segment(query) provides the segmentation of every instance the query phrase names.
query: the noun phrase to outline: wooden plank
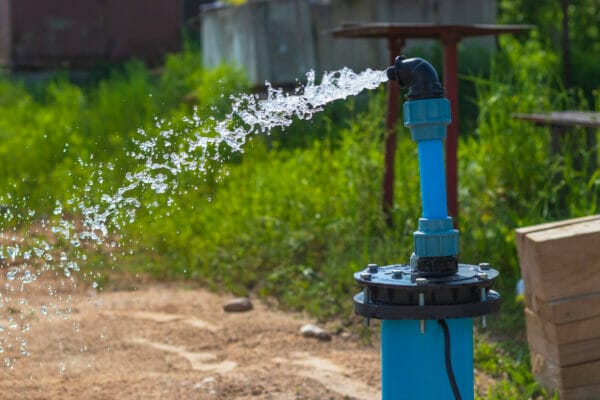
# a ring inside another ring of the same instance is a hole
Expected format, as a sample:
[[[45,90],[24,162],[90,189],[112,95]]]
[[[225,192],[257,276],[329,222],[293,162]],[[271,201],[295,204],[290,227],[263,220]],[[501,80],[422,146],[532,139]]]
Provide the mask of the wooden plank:
[[[525,312],[526,316],[526,321],[531,321],[533,327],[537,322],[541,327],[540,333],[552,343],[559,345],[594,339],[600,337],[600,316],[595,317],[583,320],[575,321],[562,324],[554,324],[540,318],[530,309],[526,308]]]
[[[527,335],[530,349],[542,355],[552,363],[560,367],[570,366],[600,360],[600,332],[595,332],[596,337],[585,340],[571,342],[559,345],[551,340],[556,336],[556,332],[547,332],[553,328],[545,325],[544,321],[530,310],[526,310]]]
[[[524,227],[516,229],[516,245],[519,256],[520,264],[522,275],[525,285],[525,289],[524,298],[527,306],[537,311],[533,303],[533,291],[531,288],[535,287],[538,277],[534,275],[535,269],[535,264],[537,262],[537,253],[530,248],[529,240],[526,236],[530,233],[559,228],[584,222],[595,221],[600,220],[600,215],[593,215],[574,219],[564,220]]]
[[[589,340],[562,345],[557,347],[558,349],[558,356],[562,366],[569,366],[588,361],[596,361],[600,360],[600,338],[596,338]]]
[[[533,295],[528,307],[543,319],[556,324],[560,324],[594,317],[600,315],[600,291],[598,292],[576,297],[568,298],[547,302],[545,302]]]
[[[512,114],[513,118],[534,122],[536,125],[547,126],[567,126],[600,127],[600,113],[593,111],[557,111],[546,113],[534,113],[528,114],[516,113]]]
[[[524,235],[521,229],[517,235],[517,244],[526,291],[525,295],[528,306],[533,307],[533,295],[546,302],[598,292],[600,285],[600,216],[596,216],[576,223],[560,223],[554,226],[547,226],[542,229],[530,229]]]
[[[454,35],[460,37],[480,36],[497,35],[505,33],[510,33],[515,34],[522,33],[532,28],[532,25],[502,25],[480,24],[447,24],[421,23],[417,24],[411,23],[389,23],[348,23],[339,28],[332,30],[333,36],[348,38],[372,38],[389,37],[412,38],[436,38],[448,34]],[[463,11],[469,10],[466,7]]]
[[[566,367],[560,367],[544,356],[531,349],[531,356],[532,370],[535,377],[543,386],[552,390],[555,389],[562,390],[595,385],[600,384],[600,360],[590,362]]]
[[[562,400],[596,400],[600,399],[600,384],[596,385],[592,385],[584,386],[576,388],[566,389],[560,391],[560,395]]]
[[[567,389],[590,385],[600,384],[600,360],[596,361],[578,365],[561,368],[562,382],[562,388]]]
[[[557,228],[570,225],[578,224],[582,222],[594,221],[595,220],[600,220],[600,215],[594,215],[572,219],[556,221],[524,227],[516,229],[516,233],[517,241],[524,238],[528,234],[534,232]]]

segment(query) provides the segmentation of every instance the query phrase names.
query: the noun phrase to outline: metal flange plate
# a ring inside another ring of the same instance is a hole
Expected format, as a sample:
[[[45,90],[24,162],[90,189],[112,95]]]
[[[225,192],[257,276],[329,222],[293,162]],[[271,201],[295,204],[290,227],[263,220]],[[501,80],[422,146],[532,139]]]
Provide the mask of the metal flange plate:
[[[412,271],[410,265],[392,265],[374,268],[369,268],[354,274],[355,279],[362,288],[367,289],[368,300],[377,303],[395,305],[447,305],[477,302],[482,300],[482,289],[486,291],[492,288],[495,281],[498,276],[498,271],[490,268],[483,269],[477,265],[459,264],[457,273],[449,276],[435,278],[431,277],[427,278],[421,277]]]
[[[482,316],[496,312],[500,309],[501,299],[500,294],[492,290],[487,292],[487,298],[485,302],[478,301],[473,303],[446,305],[395,305],[377,304],[370,302],[365,304],[364,297],[364,293],[359,293],[354,296],[354,309],[356,314],[367,318],[387,320],[393,320],[408,319],[415,320],[465,318]]]
[[[354,274],[355,279],[364,290],[353,298],[356,313],[367,318],[388,319],[432,319],[455,318],[481,316],[497,311],[500,305],[500,295],[492,289],[499,272],[486,264],[477,265],[459,264],[457,273],[443,277],[423,277],[413,271],[408,264],[379,267],[371,264],[367,269]]]

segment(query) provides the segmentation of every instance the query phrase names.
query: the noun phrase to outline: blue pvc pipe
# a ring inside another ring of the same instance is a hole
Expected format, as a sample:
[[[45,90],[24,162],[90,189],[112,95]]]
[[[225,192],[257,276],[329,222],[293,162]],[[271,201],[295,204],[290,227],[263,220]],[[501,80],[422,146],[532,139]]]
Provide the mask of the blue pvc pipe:
[[[441,139],[434,139],[432,140],[423,140],[418,142],[419,167],[420,171],[420,178],[423,218],[430,219],[446,219],[448,215],[447,208],[446,186],[445,179],[443,145]]]
[[[420,334],[420,320],[382,320],[381,331],[382,383],[382,400],[449,400],[454,398],[445,367],[444,333],[436,320],[426,320],[425,333]],[[473,335],[473,320],[469,318],[446,320],[450,334],[452,368],[463,400],[472,400],[474,396]]]
[[[448,375],[445,354],[445,340],[442,328],[436,320],[426,320],[424,334],[420,330],[421,320],[383,320],[381,330],[382,376],[382,400],[449,400],[455,398]],[[437,256],[456,255],[458,251],[458,232],[450,228],[441,232],[436,227],[444,227],[448,218],[444,158],[443,139],[446,135],[446,126],[450,121],[450,106],[447,99],[437,98],[405,102],[404,107],[405,126],[411,127],[411,135],[418,145],[420,180],[423,219],[418,222],[421,230],[415,233],[415,256]],[[446,319],[449,331],[452,369],[462,400],[470,400],[474,399],[473,344],[473,318]],[[417,248],[418,243],[425,247]]]

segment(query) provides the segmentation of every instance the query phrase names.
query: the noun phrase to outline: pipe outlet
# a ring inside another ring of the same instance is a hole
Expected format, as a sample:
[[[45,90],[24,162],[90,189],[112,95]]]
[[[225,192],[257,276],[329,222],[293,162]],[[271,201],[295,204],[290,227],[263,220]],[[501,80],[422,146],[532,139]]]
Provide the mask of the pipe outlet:
[[[396,58],[393,66],[388,67],[386,71],[389,80],[398,82],[399,86],[403,88],[408,88],[408,92],[407,96],[409,100],[413,100],[433,98],[440,98],[444,96],[444,89],[439,81],[437,73],[431,64],[425,60],[420,58],[407,58],[401,55]]]

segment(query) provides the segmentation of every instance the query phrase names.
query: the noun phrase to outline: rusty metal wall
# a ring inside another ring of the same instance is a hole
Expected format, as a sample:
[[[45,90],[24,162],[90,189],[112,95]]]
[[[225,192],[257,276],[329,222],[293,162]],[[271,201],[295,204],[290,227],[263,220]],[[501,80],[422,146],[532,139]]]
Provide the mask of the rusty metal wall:
[[[310,4],[303,0],[251,1],[241,7],[214,7],[204,10],[202,17],[202,41],[203,61],[206,67],[213,67],[225,62],[243,66],[253,86],[261,86],[268,80],[275,83],[293,83],[316,64],[316,55],[314,43]]]
[[[108,42],[108,53],[110,61],[119,61],[131,57],[137,57],[152,62],[159,62],[165,53],[180,50],[181,44],[182,8],[179,0],[106,0],[106,22]]]
[[[101,63],[122,61],[134,57],[153,63],[160,62],[165,53],[179,50],[181,46],[182,9],[180,0],[11,0],[0,0],[0,63],[16,68],[92,67]]]

